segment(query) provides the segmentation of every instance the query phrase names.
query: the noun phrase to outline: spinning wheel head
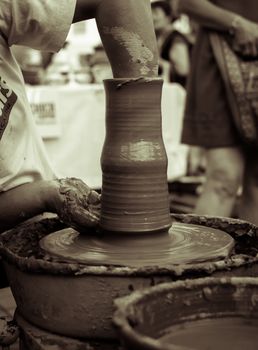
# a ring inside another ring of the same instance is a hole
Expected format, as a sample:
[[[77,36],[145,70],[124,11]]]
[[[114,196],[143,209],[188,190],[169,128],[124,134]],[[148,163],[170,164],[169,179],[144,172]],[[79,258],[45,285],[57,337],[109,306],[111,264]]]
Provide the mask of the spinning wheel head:
[[[44,237],[40,242],[40,248],[54,259],[59,260],[94,265],[106,265],[129,266],[141,267],[148,266],[164,266],[174,264],[190,264],[223,259],[229,255],[234,245],[234,239],[229,235],[223,231],[216,229],[199,225],[176,223],[173,224],[169,232],[157,234],[130,234],[126,235],[106,234],[96,234],[93,230],[92,235],[83,235],[76,231],[70,228],[58,231]]]

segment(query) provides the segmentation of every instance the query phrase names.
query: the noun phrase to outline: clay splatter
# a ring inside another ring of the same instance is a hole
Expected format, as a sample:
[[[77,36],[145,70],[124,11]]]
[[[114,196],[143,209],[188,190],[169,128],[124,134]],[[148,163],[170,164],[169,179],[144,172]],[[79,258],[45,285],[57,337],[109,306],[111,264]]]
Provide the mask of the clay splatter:
[[[140,69],[141,75],[147,75],[151,71],[156,69],[155,66],[152,70],[148,65],[149,62],[153,61],[154,56],[151,50],[147,47],[145,45],[143,41],[139,35],[135,33],[127,31],[122,27],[115,27],[111,28],[105,27],[103,32],[106,34],[112,35],[115,40],[125,47],[131,57],[132,61],[136,63],[141,64],[141,68]]]

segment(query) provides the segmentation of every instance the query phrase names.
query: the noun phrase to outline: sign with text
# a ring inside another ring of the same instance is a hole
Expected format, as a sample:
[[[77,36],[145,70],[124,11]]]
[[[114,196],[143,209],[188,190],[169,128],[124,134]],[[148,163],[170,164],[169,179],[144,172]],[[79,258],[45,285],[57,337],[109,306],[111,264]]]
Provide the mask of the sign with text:
[[[61,135],[61,125],[57,111],[57,101],[56,96],[52,96],[51,94],[44,90],[44,94],[37,94],[37,89],[34,93],[31,91],[28,93],[31,94],[29,97],[30,104],[34,118],[40,134],[43,139],[50,138],[59,138]]]

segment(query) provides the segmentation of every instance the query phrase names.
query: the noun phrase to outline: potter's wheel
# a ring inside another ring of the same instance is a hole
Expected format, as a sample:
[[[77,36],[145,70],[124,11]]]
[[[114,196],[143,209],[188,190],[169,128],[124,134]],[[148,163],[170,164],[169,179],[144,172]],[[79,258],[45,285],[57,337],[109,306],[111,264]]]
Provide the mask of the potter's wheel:
[[[234,245],[234,239],[224,231],[204,226],[192,224],[187,224],[175,222],[167,233],[151,234],[96,234],[93,230],[92,234],[81,234],[73,229],[69,228],[54,232],[46,236],[40,240],[40,246],[42,250],[53,258],[59,261],[77,262],[85,264],[98,265],[106,265],[131,266],[141,267],[154,265],[163,266],[170,264],[190,264],[208,261],[223,259],[229,255]]]

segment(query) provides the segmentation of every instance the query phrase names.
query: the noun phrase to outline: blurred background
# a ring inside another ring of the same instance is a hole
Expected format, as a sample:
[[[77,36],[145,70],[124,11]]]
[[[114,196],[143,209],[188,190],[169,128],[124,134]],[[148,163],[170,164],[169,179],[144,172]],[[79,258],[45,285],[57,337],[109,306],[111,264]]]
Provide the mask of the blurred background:
[[[22,69],[29,99],[38,129],[44,141],[50,159],[59,176],[75,176],[83,179],[90,186],[98,190],[101,188],[102,176],[100,165],[100,157],[105,135],[105,97],[103,83],[104,79],[113,78],[110,66],[99,36],[95,20],[89,20],[72,25],[66,42],[62,49],[56,54],[42,52],[19,46],[12,46],[13,52]],[[180,142],[186,93],[187,79],[191,65],[191,52],[195,42],[196,33],[198,29],[197,25],[185,15],[179,15],[177,9],[178,0],[155,0],[151,2],[153,19],[160,57],[159,66],[159,75],[164,80],[162,98],[162,112],[163,136],[168,158],[168,183],[171,196],[171,211],[187,213],[192,212],[197,198],[201,192],[205,177],[205,154],[203,150],[190,148]],[[81,130],[84,130],[83,137],[78,135],[82,135]]]

